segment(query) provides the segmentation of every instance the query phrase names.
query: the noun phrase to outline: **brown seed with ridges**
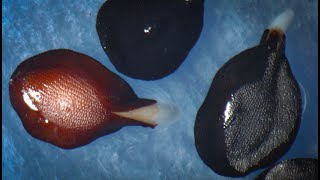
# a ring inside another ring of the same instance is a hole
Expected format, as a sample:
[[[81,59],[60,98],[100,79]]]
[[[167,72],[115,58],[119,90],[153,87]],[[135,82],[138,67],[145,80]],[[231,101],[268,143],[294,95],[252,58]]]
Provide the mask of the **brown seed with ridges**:
[[[70,50],[61,49],[48,51],[30,58],[20,64],[14,72],[9,83],[10,95],[11,104],[16,111],[22,121],[23,125],[29,134],[36,138],[50,143],[62,148],[75,148],[89,143],[99,137],[113,132],[118,130],[125,125],[138,125],[150,127],[154,127],[158,124],[159,116],[162,110],[155,100],[143,99],[138,98],[129,85],[125,81],[115,74],[110,71],[97,61],[90,57]]]

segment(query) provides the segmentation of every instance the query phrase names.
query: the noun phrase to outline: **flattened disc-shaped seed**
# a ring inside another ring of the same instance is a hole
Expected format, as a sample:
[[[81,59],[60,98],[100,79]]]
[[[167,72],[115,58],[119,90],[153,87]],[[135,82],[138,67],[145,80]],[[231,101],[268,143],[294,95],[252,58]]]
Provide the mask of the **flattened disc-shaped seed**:
[[[125,81],[115,74],[110,71],[91,57],[69,50],[60,49],[48,51],[30,58],[21,63],[16,69],[12,75],[9,84],[10,100],[13,107],[19,116],[27,132],[36,138],[45,141],[62,148],[75,148],[89,143],[99,137],[117,131],[122,127],[128,125],[138,125],[152,127],[156,126],[160,121],[159,117],[166,118],[164,115],[169,114],[163,105],[159,106],[154,100],[142,99],[138,98],[129,85]]]
[[[213,80],[207,96],[197,114],[194,130],[196,148],[202,160],[213,170],[217,173],[226,176],[243,176],[256,169],[265,166],[281,157],[287,151],[294,140],[301,120],[301,98],[299,87],[292,73],[287,59],[285,55],[285,36],[282,30],[278,29],[269,29],[264,32],[259,45],[242,52],[230,59],[216,74]]]
[[[184,60],[196,42],[200,35],[203,23],[204,0],[107,0],[101,7],[98,13],[96,21],[96,27],[101,45],[112,63],[118,71],[132,78],[147,80],[153,80],[162,78],[170,74],[176,70]]]

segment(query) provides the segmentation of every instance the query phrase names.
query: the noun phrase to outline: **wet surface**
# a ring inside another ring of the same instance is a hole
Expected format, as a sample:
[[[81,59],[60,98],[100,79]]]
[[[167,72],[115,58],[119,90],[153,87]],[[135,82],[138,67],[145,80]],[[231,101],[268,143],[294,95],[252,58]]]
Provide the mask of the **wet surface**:
[[[181,0],[108,0],[100,7],[97,17],[96,24],[96,28],[99,38],[102,47],[117,70],[121,73],[132,78],[147,80],[153,80],[160,79],[174,72],[183,62],[188,54],[199,38],[203,24],[203,0],[195,0],[191,1]]]
[[[251,0],[241,1],[206,1],[204,5],[204,27],[199,39],[181,66],[172,74],[160,80],[150,82],[132,79],[118,73],[101,47],[95,27],[97,12],[104,1],[78,1],[48,0],[42,1],[20,0],[14,1],[4,0],[2,7],[3,12],[2,23],[2,76],[2,107],[3,113],[2,117],[3,179],[42,179],[48,177],[55,179],[86,179],[94,176],[98,179],[130,179],[134,177],[142,179],[230,179],[215,173],[201,161],[195,147],[193,130],[196,115],[208,92],[212,79],[220,67],[229,59],[236,54],[257,44],[265,27],[269,25],[273,18],[290,6],[295,12],[295,16],[286,34],[286,54],[292,70],[299,84],[303,89],[305,98],[301,124],[297,137],[291,148],[280,160],[299,157],[307,157],[318,158],[318,49],[318,40],[317,1],[255,1]],[[125,127],[118,132],[104,138],[100,138],[87,146],[71,150],[63,150],[49,144],[39,141],[27,134],[18,116],[10,105],[8,87],[10,77],[17,65],[25,59],[45,51],[59,48],[65,48],[86,54],[98,60],[109,69],[116,73],[128,82],[138,96],[178,105],[182,116],[171,124],[160,126],[154,129],[139,127]],[[264,170],[260,170],[238,179],[252,179]]]
[[[301,115],[301,97],[298,84],[292,72],[284,51],[285,45],[285,37],[282,32],[268,29],[264,31],[260,43],[256,46],[245,50],[234,56],[223,65],[216,74],[213,80],[207,95],[197,114],[194,130],[196,147],[199,154],[203,161],[213,170],[219,174],[227,176],[243,176],[254,170],[265,166],[275,161],[279,158],[287,151],[294,140],[300,125]]]
[[[275,165],[271,168],[265,171],[255,178],[256,180],[261,179],[271,180],[274,179],[287,179],[285,178],[295,179],[318,180],[318,161],[317,159],[307,158],[294,158],[296,159],[291,159],[285,160]]]

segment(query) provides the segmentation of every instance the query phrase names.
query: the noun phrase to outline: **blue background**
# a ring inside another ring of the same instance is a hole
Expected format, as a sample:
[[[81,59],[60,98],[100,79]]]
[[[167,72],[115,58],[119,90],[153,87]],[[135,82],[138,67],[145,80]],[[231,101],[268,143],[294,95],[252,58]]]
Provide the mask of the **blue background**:
[[[216,72],[229,58],[250,47],[257,45],[264,30],[277,15],[289,7],[294,8],[295,14],[293,22],[286,33],[287,37],[286,53],[293,72],[301,87],[304,110],[300,128],[296,140],[290,150],[281,159],[286,159],[296,157],[311,157],[318,158],[318,21],[318,1],[312,0],[272,0],[268,1],[256,0],[230,0],[226,1],[206,0],[205,6],[203,30],[198,41],[178,70],[172,74],[160,80],[148,82],[129,78],[117,72],[102,49],[95,28],[96,13],[105,0],[4,0],[2,4],[2,89],[2,170],[4,179],[161,179],[231,179],[216,174],[201,161],[195,149],[193,129],[196,114],[206,95],[212,79]],[[28,58],[45,51],[59,48],[66,48],[86,54],[102,62],[105,66],[125,79],[132,87],[138,96],[174,104],[180,108],[180,116],[175,122],[157,127],[155,129],[139,127],[126,127],[115,133],[98,139],[87,146],[70,150],[64,150],[31,137],[24,129],[20,120],[10,104],[8,89],[8,82],[12,73],[18,64]],[[239,179],[251,179],[262,170],[259,170]]]

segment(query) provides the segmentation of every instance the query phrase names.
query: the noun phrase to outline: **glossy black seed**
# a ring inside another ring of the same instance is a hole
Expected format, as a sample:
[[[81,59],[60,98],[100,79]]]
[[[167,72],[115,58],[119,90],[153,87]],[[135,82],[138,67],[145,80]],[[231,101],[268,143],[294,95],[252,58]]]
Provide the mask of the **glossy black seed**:
[[[242,176],[247,174],[253,170],[265,166],[281,157],[289,148],[295,137],[300,123],[301,115],[301,100],[299,87],[292,73],[287,59],[285,55],[285,36],[280,30],[272,29],[264,32],[259,45],[242,52],[230,59],[216,74],[213,80],[207,96],[197,114],[194,130],[196,148],[202,160],[213,170],[217,173],[226,176]]]
[[[266,170],[255,178],[257,180],[271,180],[280,179],[301,180],[318,180],[318,161],[317,159],[307,158],[296,158],[298,159],[293,159],[282,161],[282,162],[267,170]]]
[[[97,31],[102,47],[117,70],[122,73],[132,78],[148,80],[153,80],[162,78],[170,74],[176,70],[184,60],[196,42],[200,35],[203,23],[203,0],[107,0],[101,7],[97,15],[96,26]]]

